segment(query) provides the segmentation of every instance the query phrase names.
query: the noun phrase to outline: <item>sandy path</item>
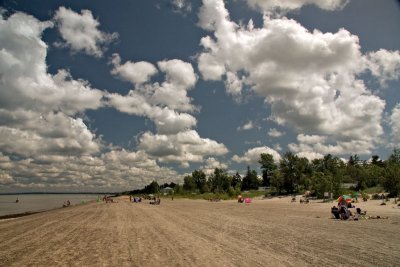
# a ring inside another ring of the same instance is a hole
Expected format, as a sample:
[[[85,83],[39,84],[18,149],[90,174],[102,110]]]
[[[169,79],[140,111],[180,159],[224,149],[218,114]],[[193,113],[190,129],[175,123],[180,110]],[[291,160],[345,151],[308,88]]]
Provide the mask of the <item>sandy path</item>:
[[[381,207],[378,202],[359,203],[360,207],[367,210],[370,215],[389,216],[389,219],[350,221],[339,221],[330,219],[330,203],[312,203],[308,204],[290,203],[289,199],[258,200],[248,205],[229,201],[214,203],[198,200],[173,200],[163,199],[160,206],[155,206],[144,203],[134,204],[122,199],[113,204],[95,203],[56,210],[24,217],[0,221],[0,266],[341,266],[400,266],[400,210],[392,205]]]

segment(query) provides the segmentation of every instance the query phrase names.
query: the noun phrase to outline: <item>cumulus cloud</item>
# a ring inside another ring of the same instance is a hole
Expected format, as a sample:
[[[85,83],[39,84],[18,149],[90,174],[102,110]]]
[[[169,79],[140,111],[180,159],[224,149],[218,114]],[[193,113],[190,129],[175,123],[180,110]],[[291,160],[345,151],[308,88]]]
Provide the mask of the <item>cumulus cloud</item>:
[[[54,18],[57,24],[60,33],[65,42],[63,45],[69,47],[76,52],[84,51],[86,54],[98,57],[102,57],[103,53],[107,49],[107,45],[118,37],[117,33],[110,34],[101,31],[97,28],[101,25],[93,16],[91,10],[82,10],[80,15],[69,8],[61,7],[56,12]]]
[[[275,138],[283,136],[285,133],[280,131],[275,128],[271,128],[270,130],[269,128],[268,134],[270,137],[274,137]]]
[[[245,152],[243,156],[233,155],[232,160],[238,163],[251,164],[257,164],[260,159],[260,155],[263,153],[267,154],[271,154],[276,162],[278,162],[281,158],[280,154],[276,151],[273,149],[266,146],[261,146],[263,147],[258,147],[252,148]]]
[[[359,77],[368,67],[360,48],[358,37],[341,28],[335,33],[326,33],[316,30],[310,32],[296,21],[285,17],[275,18],[265,14],[262,28],[255,28],[251,20],[247,25],[239,25],[231,20],[222,0],[215,1],[204,0],[199,13],[199,26],[213,34],[202,38],[200,44],[204,48],[197,58],[200,71],[204,80],[224,80],[228,93],[240,94],[240,85],[233,92],[229,85],[232,78],[241,74],[240,83],[245,84],[260,96],[265,98],[265,103],[271,107],[271,117],[278,125],[288,126],[300,134],[324,136],[326,141],[318,152],[328,151],[344,153],[368,153],[373,149],[375,141],[383,134],[381,122],[385,101],[372,94]],[[380,57],[370,54],[370,62],[375,62],[387,73],[387,77],[393,78],[395,71],[392,63],[381,53]],[[331,1],[324,7],[328,9],[340,7],[346,1]],[[311,4],[317,1],[288,1],[283,3]],[[233,54],[240,54],[240,57],[232,57]],[[253,5],[262,3],[254,0]],[[265,1],[265,6],[272,1]]]
[[[181,182],[182,177],[172,169],[158,166],[155,160],[149,159],[144,152],[130,152],[122,149],[110,151],[97,156],[86,155],[76,156],[58,156],[40,155],[33,159],[28,159],[13,161],[7,156],[0,154],[0,184],[2,185],[0,192],[12,192],[13,190],[36,191],[42,188],[54,191],[72,191],[81,192],[82,190],[95,192],[112,190],[119,191],[135,188],[142,188],[156,178],[159,183],[172,182]]]
[[[21,13],[16,13],[7,18],[0,17],[0,71],[1,75],[0,96],[0,174],[1,192],[49,190],[60,191],[90,191],[113,190],[120,191],[129,188],[140,188],[155,179],[161,182],[180,181],[181,177],[173,169],[161,167],[143,151],[132,152],[106,147],[103,143],[87,125],[82,118],[86,109],[96,109],[103,106],[104,92],[93,88],[87,81],[74,79],[66,70],[60,70],[54,75],[47,72],[46,58],[47,46],[41,39],[44,29],[52,26],[52,22],[41,22],[31,16]],[[178,123],[174,123],[174,118],[181,115],[172,110],[166,112],[159,110],[155,116],[160,123],[164,122],[171,127],[186,128]],[[182,116],[189,128],[195,124],[195,118],[188,116]]]
[[[170,4],[172,7],[174,12],[180,13],[184,15],[185,15],[191,12],[192,10],[192,6],[190,1],[188,0],[170,0]]]
[[[161,167],[157,164],[157,160],[164,162],[179,162],[187,167],[190,162],[201,162],[204,156],[227,154],[227,147],[212,140],[200,138],[194,129],[197,120],[186,111],[197,111],[186,92],[196,84],[197,78],[191,64],[178,60],[166,60],[158,62],[156,66],[146,62],[121,62],[119,55],[114,55],[111,60],[113,67],[113,74],[133,83],[135,88],[126,95],[111,94],[95,89],[86,81],[73,78],[68,71],[61,69],[55,74],[48,73],[46,64],[47,46],[42,40],[43,30],[53,26],[52,22],[41,22],[31,16],[21,13],[15,13],[6,19],[0,16],[0,71],[1,75],[0,98],[0,181],[2,192],[39,190],[43,188],[56,191],[78,191],[125,190],[129,188],[140,188],[154,180],[161,182],[180,182],[183,178],[171,168]],[[142,135],[138,146],[142,148],[135,152],[122,150],[104,144],[102,140],[88,127],[83,119],[85,110],[97,109],[105,105],[113,106],[122,112],[147,117],[155,122],[157,134],[147,133]],[[163,83],[150,83],[150,78],[159,71],[166,75]],[[177,148],[168,154],[163,152],[170,144]],[[94,46],[85,52],[100,55]]]
[[[150,77],[158,72],[154,65],[144,61],[137,63],[128,61],[121,65],[121,60],[118,54],[114,54],[111,62],[114,66],[112,74],[131,82],[135,85],[135,90],[130,91],[129,95],[137,99],[137,103],[141,105],[147,105],[146,111],[157,106],[179,111],[194,111],[197,109],[191,103],[191,99],[187,94],[188,90],[192,89],[197,81],[197,77],[191,64],[177,59],[160,61],[157,65],[162,73],[165,73],[165,81],[161,83],[150,83]]]
[[[136,79],[130,79],[127,77],[133,77],[135,71],[127,66],[132,64],[131,62],[121,63],[119,56],[114,55],[112,62],[114,65],[113,74],[122,76],[131,81],[136,87],[126,95],[112,94],[107,95],[108,103],[119,111],[140,116],[144,116],[152,120],[156,127],[157,133],[145,132],[138,140],[138,148],[146,153],[152,158],[156,159],[160,162],[171,163],[179,163],[183,167],[188,167],[190,162],[202,162],[205,156],[210,155],[219,155],[226,154],[228,151],[224,145],[212,140],[200,137],[197,132],[193,129],[197,123],[196,117],[186,112],[192,112],[198,109],[191,104],[191,100],[187,95],[187,91],[194,87],[197,81],[197,77],[191,64],[177,59],[169,60],[164,60],[157,63],[158,69],[165,74],[165,80],[161,83],[151,83],[148,76],[139,84]],[[121,72],[122,68],[127,71]]]
[[[0,98],[0,135],[1,141],[0,150],[9,154],[27,157],[31,157],[37,154],[66,154],[73,155],[97,153],[100,149],[102,143],[88,128],[78,115],[88,109],[97,109],[103,105],[101,101],[103,94],[100,90],[91,88],[90,84],[83,80],[74,80],[66,70],[60,70],[54,75],[48,73],[46,64],[47,46],[40,38],[45,28],[53,26],[51,22],[41,22],[31,16],[21,13],[15,13],[7,19],[1,17],[0,30],[0,71],[1,75]]]
[[[190,162],[201,162],[204,160],[204,156],[211,155],[219,156],[227,153],[228,151],[224,145],[207,138],[201,138],[197,132],[193,130],[188,130],[171,135],[153,134],[149,132],[144,133],[140,138],[139,143],[139,149],[144,150],[150,156],[156,158],[161,162],[170,162],[179,163],[184,167],[188,167]]]
[[[112,63],[114,67],[111,73],[120,77],[120,78],[130,82],[134,84],[141,84],[149,81],[150,78],[157,73],[157,69],[153,64],[146,62],[142,61],[138,62],[134,62],[128,61],[121,65],[121,59],[118,54],[114,53],[112,56],[111,64]]]
[[[211,175],[213,174],[215,169],[217,168],[225,170],[228,168],[227,164],[219,162],[218,160],[213,157],[210,157],[205,160],[205,165],[199,168],[207,175]]]
[[[400,78],[400,51],[390,51],[383,49],[377,50],[379,51],[368,53],[366,56],[366,62],[367,66],[373,75],[378,78],[382,86],[386,86],[387,80],[395,80]]]
[[[254,128],[254,125],[252,121],[251,120],[249,121],[242,126],[240,126],[236,129],[239,131],[246,130],[250,130]]]
[[[278,11],[285,12],[293,10],[297,10],[306,5],[310,5],[312,4],[317,6],[322,9],[330,11],[341,9],[350,1],[348,0],[323,0],[325,1],[317,0],[247,0],[248,5],[254,8],[261,9],[264,11]]]
[[[391,130],[392,140],[393,144],[398,144],[393,146],[398,146],[399,143],[400,145],[400,104],[397,104],[393,109],[390,115],[389,120],[389,124],[391,128]]]
[[[311,161],[315,159],[320,159],[324,157],[324,155],[319,153],[315,153],[315,152],[310,151],[308,152],[300,152],[296,154],[298,157],[303,158],[303,157],[309,159],[307,160]]]

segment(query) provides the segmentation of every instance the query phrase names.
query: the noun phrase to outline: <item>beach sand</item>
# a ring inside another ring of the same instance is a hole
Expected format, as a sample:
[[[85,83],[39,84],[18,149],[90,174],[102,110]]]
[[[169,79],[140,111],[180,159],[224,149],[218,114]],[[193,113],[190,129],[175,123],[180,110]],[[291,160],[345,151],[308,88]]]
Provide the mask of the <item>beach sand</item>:
[[[370,201],[354,204],[373,216],[389,217],[386,219],[364,219],[357,221],[340,221],[331,218],[330,207],[336,203],[322,203],[316,200],[308,204],[292,203],[289,198],[258,199],[249,204],[239,204],[235,201],[208,202],[203,200],[169,199],[162,199],[161,205],[149,205],[147,201],[140,203],[130,203],[126,197],[120,197],[117,203],[92,203],[70,207],[13,219],[0,220],[0,266],[253,266],[400,266],[400,209],[391,202],[384,206],[380,206],[381,201]]]

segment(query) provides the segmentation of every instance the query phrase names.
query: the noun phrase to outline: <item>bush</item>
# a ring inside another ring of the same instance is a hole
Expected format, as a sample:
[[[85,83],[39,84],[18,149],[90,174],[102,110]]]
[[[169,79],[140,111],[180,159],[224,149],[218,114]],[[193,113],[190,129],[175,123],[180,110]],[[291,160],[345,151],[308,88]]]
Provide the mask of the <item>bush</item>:
[[[372,195],[372,200],[377,200],[381,199],[380,195],[376,193]]]

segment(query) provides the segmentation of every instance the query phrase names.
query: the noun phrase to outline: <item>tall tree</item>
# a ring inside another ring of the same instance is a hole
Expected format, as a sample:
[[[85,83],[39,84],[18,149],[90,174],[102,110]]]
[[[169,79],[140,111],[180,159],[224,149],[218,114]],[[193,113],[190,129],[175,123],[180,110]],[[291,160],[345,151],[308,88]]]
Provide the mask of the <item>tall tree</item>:
[[[158,193],[159,193],[160,189],[160,188],[159,184],[156,181],[152,181],[150,184],[145,187],[145,193],[151,194]]]
[[[396,148],[392,151],[394,152],[389,156],[388,163],[393,164],[400,164],[400,148]]]
[[[280,170],[283,176],[284,180],[284,188],[288,193],[292,193],[297,189],[301,174],[299,171],[299,158],[291,152],[286,152],[283,157],[280,161]]]
[[[273,172],[277,169],[277,165],[274,160],[273,156],[270,154],[263,153],[260,155],[260,159],[259,162],[261,165],[262,175],[263,179],[262,184],[264,186],[270,186],[270,182]]]
[[[240,175],[237,171],[236,174],[232,177],[231,184],[232,187],[235,188],[238,186],[242,187],[241,186],[241,184],[242,180]]]
[[[255,170],[251,170],[249,166],[247,168],[247,173],[245,177],[243,178],[242,183],[242,190],[245,190],[258,189],[260,182],[258,179],[257,173]]]
[[[231,177],[229,177],[225,171],[219,168],[215,168],[214,173],[210,176],[209,180],[210,188],[213,193],[221,193],[228,192],[229,188],[231,184]]]
[[[206,176],[204,172],[200,170],[194,170],[192,173],[192,175],[194,182],[196,185],[197,191],[198,189],[200,193],[202,193],[206,192],[208,188],[207,187],[207,180]]]
[[[192,176],[188,175],[184,177],[184,180],[183,189],[189,192],[191,192],[195,191],[196,187],[196,184]]]

